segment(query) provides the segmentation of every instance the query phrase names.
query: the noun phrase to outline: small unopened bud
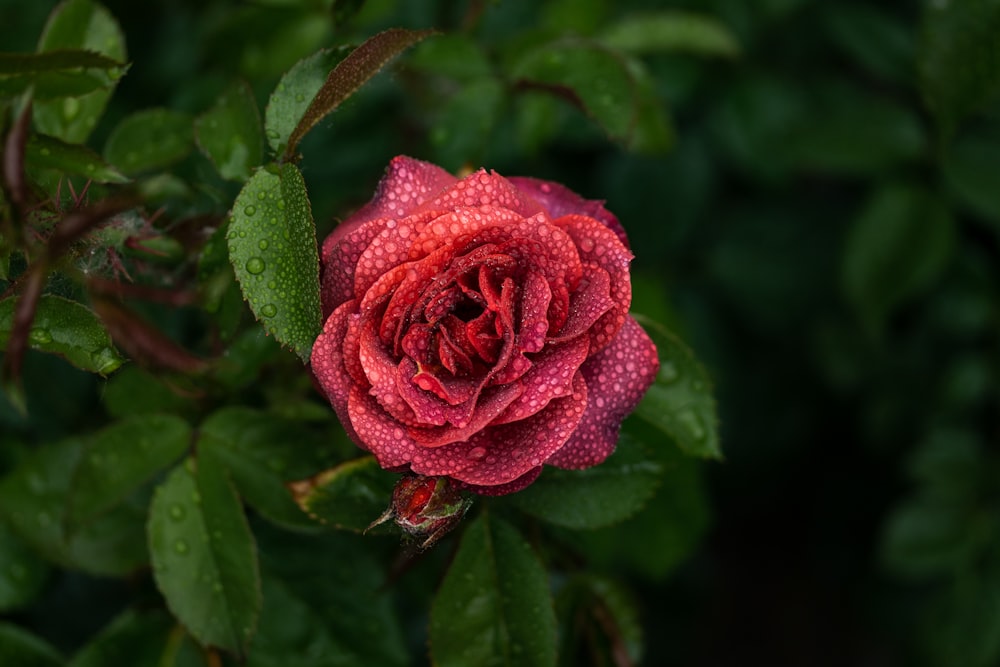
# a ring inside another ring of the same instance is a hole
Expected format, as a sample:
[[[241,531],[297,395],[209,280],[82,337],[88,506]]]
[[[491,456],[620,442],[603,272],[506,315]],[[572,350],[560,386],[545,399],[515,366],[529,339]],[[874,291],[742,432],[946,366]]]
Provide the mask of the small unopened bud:
[[[448,477],[428,477],[416,475],[408,475],[401,478],[395,486],[391,503],[384,513],[370,525],[369,529],[391,519],[409,536],[422,540],[419,547],[427,548],[436,542],[459,523],[472,503],[471,499],[463,495]]]

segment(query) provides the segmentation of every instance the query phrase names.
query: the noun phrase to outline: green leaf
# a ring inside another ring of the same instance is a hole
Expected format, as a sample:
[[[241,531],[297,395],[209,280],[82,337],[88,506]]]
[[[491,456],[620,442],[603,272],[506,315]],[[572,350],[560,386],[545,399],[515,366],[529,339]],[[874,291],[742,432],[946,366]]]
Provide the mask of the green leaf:
[[[88,445],[76,468],[71,485],[68,520],[73,527],[85,523],[123,501],[157,473],[181,457],[190,445],[191,429],[185,421],[177,417],[164,415],[136,415],[121,420],[88,438]]]
[[[1000,4],[992,0],[967,0],[963,2],[926,2],[923,16],[921,41],[918,53],[918,66],[921,88],[926,102],[947,133],[951,132],[963,117],[982,108],[1000,94],[1000,42],[995,38],[1000,30]]]
[[[871,73],[883,79],[908,85],[913,79],[916,46],[911,26],[887,9],[867,4],[839,2],[824,6],[824,26],[836,45],[859,65]]]
[[[143,520],[145,508],[141,503],[131,503],[115,508],[69,536],[64,533],[64,520],[67,510],[67,499],[74,470],[80,459],[85,443],[79,440],[70,440],[36,449],[9,475],[0,482],[0,514],[23,540],[47,559],[61,565],[101,575],[120,576],[136,570],[148,561],[142,538]]]
[[[107,381],[102,398],[103,406],[112,417],[122,418],[134,415],[156,413],[185,415],[196,411],[195,401],[190,397],[181,395],[180,389],[173,389],[156,376],[134,365],[129,365],[119,371]]]
[[[564,537],[596,566],[608,571],[633,571],[650,580],[662,581],[697,548],[708,529],[710,520],[707,496],[700,470],[701,463],[685,456],[675,448],[661,446],[653,451],[665,469],[661,484],[653,497],[640,512],[620,523],[594,531],[574,531]],[[631,433],[643,443],[655,439],[654,428],[632,418],[626,421],[623,432]]]
[[[148,535],[155,580],[171,611],[202,644],[221,648],[237,654],[243,654],[255,630],[261,606],[260,580],[254,542],[237,495],[222,469],[208,459],[189,460],[177,467],[157,490],[149,512]]]
[[[303,113],[289,136],[283,154],[287,158],[293,157],[301,139],[317,124],[377,73],[391,60],[409,47],[435,33],[434,29],[414,31],[392,27],[371,37],[343,58],[329,74]]]
[[[655,381],[634,413],[667,434],[685,454],[699,457],[720,459],[722,455],[719,440],[717,411],[708,376],[691,351],[680,339],[663,327],[641,316],[636,316],[657,347],[661,367]]]
[[[393,596],[387,594],[385,562],[372,553],[370,539],[344,532],[332,532],[311,536],[298,535],[263,526],[259,531],[265,602],[258,633],[249,656],[248,667],[327,667],[331,665],[346,667],[402,667],[411,663]]]
[[[989,517],[984,517],[978,526],[969,508],[959,504],[944,502],[940,499],[921,494],[905,502],[891,513],[883,533],[882,557],[887,569],[900,576],[915,579],[922,579],[949,574],[972,562],[982,544],[982,540],[991,529]]]
[[[85,95],[99,89],[109,87],[122,76],[126,68],[122,63],[92,51],[76,49],[33,54],[0,53],[0,99],[14,97],[21,94],[30,88],[34,97],[42,100],[60,97]]]
[[[21,667],[62,667],[64,660],[52,646],[26,630],[10,623],[0,622],[0,664]]]
[[[61,49],[86,49],[95,51],[120,62],[125,62],[127,57],[124,36],[118,24],[106,8],[91,0],[68,0],[57,6],[48,20],[38,45],[38,51],[45,52]],[[83,96],[37,102],[33,109],[35,127],[41,132],[58,138],[69,143],[83,143],[95,128],[112,94],[116,82],[106,87]]]
[[[227,89],[217,100],[214,106],[196,119],[194,127],[196,142],[203,153],[212,160],[221,175],[227,179],[244,181],[249,178],[254,168],[260,165],[263,159],[263,133],[259,111],[252,92],[246,83],[239,82]]]
[[[617,664],[614,656],[618,656],[618,664],[623,664],[622,658],[627,657],[625,664],[637,665],[641,662],[643,645],[643,632],[636,601],[626,588],[614,580],[600,576],[584,574],[572,577],[561,590],[556,601],[557,616],[560,621],[560,664],[569,667],[603,659],[599,664]],[[580,636],[591,640],[585,643],[579,641]]]
[[[66,143],[59,139],[43,135],[31,135],[27,143],[25,160],[27,168],[42,168],[55,169],[66,173],[80,175],[99,183],[126,183],[130,180],[96,153],[83,145]]]
[[[430,640],[432,662],[440,667],[463,667],[470,665],[548,667],[556,665],[556,623],[546,572],[530,547],[516,530],[501,520],[484,513],[468,526],[431,609]]]
[[[238,195],[234,205],[227,235],[230,259],[245,298],[264,329],[284,345],[292,348],[304,362],[308,362],[313,342],[321,330],[321,313],[319,299],[319,263],[315,232],[310,205],[302,176],[295,165],[287,163],[279,167],[271,166],[257,170]]]
[[[912,187],[893,185],[876,192],[852,224],[846,240],[841,271],[844,292],[866,325],[874,331],[879,331],[894,309],[930,286],[942,273],[952,258],[955,244],[955,222],[948,208],[935,196]]]
[[[28,342],[32,349],[61,356],[80,369],[104,375],[114,372],[124,361],[113,346],[110,337],[95,314],[80,303],[52,295],[44,295],[40,298]],[[0,301],[0,346],[5,345],[12,331],[16,296]]]
[[[627,17],[610,26],[599,36],[599,40],[611,48],[634,53],[669,52],[693,53],[698,55],[732,57],[739,55],[740,47],[735,37],[727,27],[712,17],[681,11],[661,11]]]
[[[991,223],[993,229],[1000,230],[1000,134],[993,132],[963,133],[948,146],[943,162],[943,172],[948,190],[962,207]]]
[[[140,612],[129,610],[121,614],[77,652],[67,667],[107,667],[113,665],[129,665],[129,667],[160,667],[165,664],[172,664],[163,660],[171,641],[170,635],[175,626],[173,619],[163,611]]]
[[[917,629],[929,664],[946,666],[957,665],[972,667],[993,667],[1000,658],[1000,566],[995,555],[974,572],[963,572],[954,584],[943,589],[932,603],[921,628]]]
[[[623,56],[595,43],[578,40],[561,40],[529,51],[513,67],[511,76],[525,85],[536,86],[573,100],[615,140],[628,144],[632,138],[639,115],[640,98],[637,83],[629,71],[628,61]]]
[[[110,134],[105,145],[104,156],[107,161],[130,175],[166,167],[184,158],[193,148],[193,120],[189,114],[165,109],[150,109],[131,114],[123,119]]]
[[[646,457],[639,442],[630,434],[623,433],[616,450],[603,464],[583,470],[561,470],[547,467],[538,480],[523,490],[508,497],[510,502],[526,513],[554,524],[576,529],[590,529],[603,527],[622,521],[640,510],[653,495],[661,481],[663,467],[659,462]]]
[[[492,67],[482,47],[467,35],[455,33],[441,35],[417,45],[407,59],[407,67],[430,74],[454,79],[460,81],[474,82],[493,76]]]
[[[0,521],[0,612],[7,612],[24,606],[33,601],[40,592],[48,577],[49,568],[4,522]]]
[[[232,407],[217,411],[207,418],[200,427],[199,451],[213,456],[227,468],[240,493],[262,516],[281,526],[293,528],[315,528],[316,524],[298,508],[285,484],[312,474],[329,464],[331,453],[330,441],[324,434],[310,429],[300,423],[243,407]]]
[[[265,112],[265,134],[269,146],[276,156],[285,153],[290,137],[317,93],[323,85],[329,72],[349,53],[347,47],[337,49],[324,49],[298,62],[284,74],[269,99]]]
[[[483,154],[500,112],[504,97],[504,92],[500,82],[493,78],[484,78],[465,85],[441,105],[441,114],[437,117],[430,130],[430,139],[436,155],[435,162],[443,167],[456,170],[469,161],[471,157]]]
[[[918,159],[926,149],[926,138],[919,117],[908,109],[885,98],[862,92],[853,85],[828,84],[815,87],[815,98],[810,105],[813,109],[799,126],[793,129],[787,139],[790,156],[798,166],[808,169],[866,175],[883,172],[899,164]]]
[[[382,470],[373,456],[365,456],[343,463],[312,478],[294,483],[293,490],[296,501],[302,510],[321,523],[361,533],[390,506],[395,483],[400,477]]]

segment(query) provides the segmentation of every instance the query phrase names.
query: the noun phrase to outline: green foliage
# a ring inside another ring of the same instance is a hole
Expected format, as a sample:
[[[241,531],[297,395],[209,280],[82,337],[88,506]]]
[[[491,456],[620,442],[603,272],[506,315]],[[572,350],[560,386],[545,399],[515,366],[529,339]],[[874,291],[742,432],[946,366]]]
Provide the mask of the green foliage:
[[[1000,395],[1000,142],[996,0],[922,2],[506,0],[499,2],[282,0],[184,3],[0,2],[0,362],[0,612],[0,665],[274,666],[439,665],[836,664],[995,665],[1000,657],[997,406]],[[613,211],[627,231],[633,254],[633,307],[659,348],[661,372],[605,464],[579,471],[548,468],[526,490],[501,498],[478,498],[455,531],[427,550],[363,532],[386,508],[398,473],[383,470],[351,442],[304,366],[322,322],[317,246],[327,232],[369,198],[389,158],[400,153],[434,161],[453,172],[480,167],[558,181]]]
[[[438,592],[431,613],[430,638],[433,661],[442,667],[470,665],[522,665],[530,667],[556,664],[556,629],[551,596],[543,567],[529,546],[512,526],[500,519],[485,513],[467,527],[458,551]]]
[[[313,342],[321,329],[321,317],[319,301],[319,263],[316,245],[316,234],[304,180],[295,164],[287,163],[281,166],[273,165],[258,169],[242,189],[233,206],[227,237],[230,257],[245,298],[266,330],[282,343],[292,348],[304,362],[308,362]]]
[[[208,459],[190,459],[176,468],[158,489],[151,505],[148,526],[149,547],[155,579],[171,611],[200,642],[239,654],[244,653],[256,628],[261,606],[260,576],[254,542],[234,489],[223,468]]]

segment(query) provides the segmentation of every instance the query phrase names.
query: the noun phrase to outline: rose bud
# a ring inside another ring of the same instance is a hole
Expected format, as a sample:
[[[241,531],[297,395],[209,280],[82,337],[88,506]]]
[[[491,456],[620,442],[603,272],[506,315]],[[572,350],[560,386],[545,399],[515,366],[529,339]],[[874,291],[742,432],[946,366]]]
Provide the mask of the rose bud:
[[[369,530],[391,518],[405,532],[413,538],[424,538],[419,547],[426,548],[432,545],[459,523],[471,505],[471,499],[464,497],[459,489],[446,477],[428,477],[408,475],[401,478],[394,487],[391,504],[384,514],[369,526]]]
[[[321,299],[326,323],[312,350],[311,371],[356,445],[373,453],[382,468],[430,477],[445,477],[478,494],[500,495],[520,490],[536,479],[544,464],[577,470],[601,463],[615,448],[621,423],[655,378],[658,368],[656,348],[628,311],[631,300],[629,265],[633,257],[620,221],[598,201],[586,200],[558,183],[526,178],[506,178],[483,169],[460,179],[431,164],[404,157],[393,159],[372,200],[338,226],[322,243]]]

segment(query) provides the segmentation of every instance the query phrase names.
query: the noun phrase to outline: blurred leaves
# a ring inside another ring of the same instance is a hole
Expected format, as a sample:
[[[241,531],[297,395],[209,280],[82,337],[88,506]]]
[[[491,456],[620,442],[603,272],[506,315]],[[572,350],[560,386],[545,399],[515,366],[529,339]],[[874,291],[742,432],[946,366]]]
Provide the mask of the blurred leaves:
[[[873,331],[878,331],[895,308],[931,285],[942,273],[953,256],[956,234],[954,218],[941,200],[924,191],[904,186],[891,185],[874,194],[853,223],[846,241],[842,270],[842,277],[845,294],[865,324]]]
[[[130,175],[167,167],[185,157],[192,150],[194,143],[192,117],[188,114],[167,109],[152,109],[132,114],[121,121],[108,137],[104,150],[104,158],[123,172]]]
[[[263,157],[263,132],[260,115],[252,92],[245,83],[236,83],[227,89],[217,100],[214,106],[196,119],[194,127],[195,137],[198,146],[213,162],[223,178],[244,181],[250,177],[253,168],[261,164]]]
[[[1000,26],[1000,6],[992,0],[968,0],[964,2],[925,2],[918,62],[921,88],[927,103],[947,134],[953,131],[959,122],[970,113],[980,111],[1000,93],[1000,47],[995,38]]]
[[[38,52],[49,52],[64,49],[84,49],[94,51],[122,63],[126,60],[125,38],[118,23],[105,7],[91,0],[67,0],[56,7],[46,24],[38,45]],[[70,143],[83,143],[95,128],[113,92],[114,82],[110,81],[103,88],[85,95],[39,102],[34,108],[34,122],[39,131]]]
[[[609,47],[632,53],[669,52],[687,52],[701,55],[733,57],[739,54],[740,48],[735,36],[720,22],[708,16],[676,11],[664,11],[655,13],[643,14],[630,16],[608,27],[598,38]]]

